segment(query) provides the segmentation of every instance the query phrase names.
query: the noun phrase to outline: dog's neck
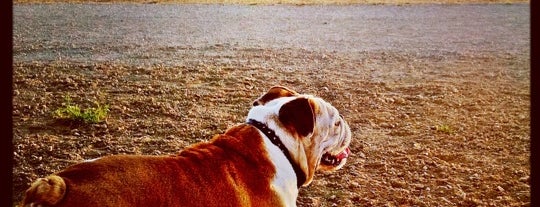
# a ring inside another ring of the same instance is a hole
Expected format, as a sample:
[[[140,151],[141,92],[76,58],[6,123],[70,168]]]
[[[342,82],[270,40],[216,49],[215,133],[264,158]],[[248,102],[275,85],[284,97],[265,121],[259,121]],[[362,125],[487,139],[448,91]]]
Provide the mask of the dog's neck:
[[[253,119],[248,119],[247,123],[257,128],[258,129],[269,138],[271,142],[279,148],[283,153],[289,162],[292,166],[297,178],[297,187],[299,188],[304,184],[306,180],[306,176],[305,174],[297,163],[293,161],[293,160],[288,150],[285,146],[281,140],[272,129],[268,128],[268,126],[260,122]]]

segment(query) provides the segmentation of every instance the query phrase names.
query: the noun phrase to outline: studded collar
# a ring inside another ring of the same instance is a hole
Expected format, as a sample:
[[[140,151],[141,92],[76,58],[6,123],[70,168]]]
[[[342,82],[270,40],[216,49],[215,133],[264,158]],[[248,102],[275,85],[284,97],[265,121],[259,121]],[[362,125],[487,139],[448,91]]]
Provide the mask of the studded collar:
[[[292,159],[288,150],[284,145],[280,138],[275,134],[274,130],[271,129],[266,125],[260,122],[253,119],[249,119],[246,123],[254,126],[266,135],[274,145],[275,145],[281,150],[292,166],[296,175],[297,179],[297,187],[299,188],[305,183],[306,179],[305,173],[301,170],[300,166],[295,162]]]

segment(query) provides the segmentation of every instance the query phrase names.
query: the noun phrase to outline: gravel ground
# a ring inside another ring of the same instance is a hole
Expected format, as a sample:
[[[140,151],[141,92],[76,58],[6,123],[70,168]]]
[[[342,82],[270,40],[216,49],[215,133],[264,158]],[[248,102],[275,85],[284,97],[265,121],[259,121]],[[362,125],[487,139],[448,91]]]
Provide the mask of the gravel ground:
[[[379,5],[320,6],[284,6],[137,4],[15,4],[14,9],[14,189],[16,201],[33,180],[61,169],[70,164],[108,154],[172,154],[191,144],[206,140],[235,124],[243,122],[252,101],[272,85],[281,84],[303,92],[319,95],[334,104],[348,119],[354,135],[351,160],[341,171],[331,174],[318,174],[311,186],[301,189],[298,206],[530,206],[529,120],[530,26],[529,4],[383,6]],[[66,123],[53,119],[51,113],[60,106],[66,94],[82,107],[91,107],[96,100],[110,105],[111,111],[106,121],[99,124]]]
[[[493,53],[527,54],[529,50],[529,4],[503,5],[430,5],[408,6],[368,6],[364,5],[342,6],[286,6],[198,5],[126,4],[27,4],[14,6],[14,54],[16,62],[63,60],[91,63],[104,62],[132,63],[136,65],[157,63],[171,65],[178,65],[180,57],[187,55],[234,55],[236,49],[252,48],[259,49],[303,49],[311,51],[350,53],[379,51],[426,55],[435,55]],[[212,47],[225,47],[222,54],[205,54]]]

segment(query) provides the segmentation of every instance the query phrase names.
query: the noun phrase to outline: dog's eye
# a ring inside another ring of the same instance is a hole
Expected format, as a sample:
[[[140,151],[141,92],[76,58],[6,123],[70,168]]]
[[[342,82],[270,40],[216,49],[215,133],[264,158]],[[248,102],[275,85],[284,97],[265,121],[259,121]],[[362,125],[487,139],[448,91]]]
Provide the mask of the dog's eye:
[[[341,125],[341,121],[337,121],[335,124],[335,126],[340,126]]]

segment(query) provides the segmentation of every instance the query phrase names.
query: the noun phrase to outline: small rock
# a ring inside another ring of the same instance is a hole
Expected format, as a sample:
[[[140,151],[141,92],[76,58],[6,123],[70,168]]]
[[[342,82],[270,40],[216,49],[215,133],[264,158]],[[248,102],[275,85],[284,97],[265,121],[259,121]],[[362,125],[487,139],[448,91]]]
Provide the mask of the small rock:
[[[405,99],[401,98],[402,97],[398,97],[394,99],[395,101],[395,103],[400,104],[404,104],[405,103]]]
[[[354,153],[357,154],[360,158],[364,158],[365,160],[366,156],[363,152],[357,152],[359,153]]]
[[[352,188],[356,188],[360,187],[360,184],[358,182],[352,181],[349,183],[349,187]]]
[[[529,183],[530,179],[530,176],[525,176],[518,179],[520,180],[518,181],[522,182]]]
[[[407,185],[406,184],[405,182],[393,180],[393,181],[390,182],[391,186],[394,188],[403,188]]]
[[[413,146],[413,148],[417,150],[422,149],[422,148],[421,144],[417,143],[414,143]]]

